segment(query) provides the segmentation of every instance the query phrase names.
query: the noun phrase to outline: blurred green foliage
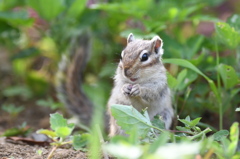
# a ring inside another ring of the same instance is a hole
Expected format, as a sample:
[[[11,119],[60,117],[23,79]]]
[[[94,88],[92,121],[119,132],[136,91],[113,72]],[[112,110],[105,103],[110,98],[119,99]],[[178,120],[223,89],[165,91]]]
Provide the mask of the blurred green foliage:
[[[121,51],[126,45],[126,36],[131,32],[138,38],[151,38],[157,34],[163,39],[165,52],[163,58],[168,70],[169,84],[173,91],[173,103],[177,114],[184,117],[188,115],[194,118],[201,116],[202,121],[214,126],[229,126],[240,117],[234,110],[240,105],[239,91],[240,63],[240,11],[238,7],[240,3],[236,1],[212,0],[197,0],[193,1],[185,0],[121,0],[111,0],[104,2],[95,0],[26,0],[22,1],[16,0],[0,0],[0,44],[1,54],[6,54],[10,63],[10,73],[14,74],[9,84],[2,82],[0,88],[4,90],[2,96],[10,97],[19,95],[19,89],[23,91],[25,95],[20,95],[24,98],[39,98],[55,96],[53,89],[55,73],[57,69],[57,65],[63,53],[69,53],[71,46],[71,40],[80,35],[87,30],[90,34],[92,42],[91,57],[85,72],[83,88],[94,103],[105,107],[112,85],[112,79]],[[228,117],[228,121],[222,121],[224,114]],[[27,89],[17,87],[23,84]]]

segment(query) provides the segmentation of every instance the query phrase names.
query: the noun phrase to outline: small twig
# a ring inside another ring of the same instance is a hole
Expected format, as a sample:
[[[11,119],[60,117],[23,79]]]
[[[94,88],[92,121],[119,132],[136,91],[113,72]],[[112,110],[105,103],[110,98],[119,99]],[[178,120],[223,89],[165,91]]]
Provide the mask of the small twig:
[[[72,144],[74,142],[72,141],[68,141],[66,142],[62,142],[61,145]]]
[[[53,147],[53,148],[49,154],[47,158],[47,159],[51,159],[53,156],[53,154],[55,151],[59,146],[57,146]]]
[[[193,135],[195,133],[184,131],[173,130],[169,130],[170,132],[177,133],[175,132],[180,133],[185,133]]]

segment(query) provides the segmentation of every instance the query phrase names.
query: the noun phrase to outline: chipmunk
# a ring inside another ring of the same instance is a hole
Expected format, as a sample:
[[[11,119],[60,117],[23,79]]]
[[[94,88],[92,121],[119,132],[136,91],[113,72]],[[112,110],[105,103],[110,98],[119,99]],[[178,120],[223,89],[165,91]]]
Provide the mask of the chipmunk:
[[[147,108],[147,111],[151,120],[157,115],[160,115],[164,121],[166,129],[169,129],[171,125],[173,116],[173,110],[171,102],[171,94],[167,83],[166,70],[161,60],[161,56],[163,55],[163,48],[162,50],[163,43],[160,37],[156,36],[151,40],[147,40],[135,39],[132,33],[127,37],[127,46],[121,53],[121,59],[118,65],[114,79],[114,85],[107,106],[108,108],[107,113],[109,116],[109,136],[113,136],[119,134],[125,134],[123,130],[116,124],[116,121],[112,115],[110,109],[112,104],[131,105],[139,111]],[[60,72],[64,72],[66,78],[60,78],[57,90],[61,95],[61,100],[67,105],[70,110],[80,117],[80,119],[83,123],[88,125],[92,114],[93,108],[91,103],[78,85],[81,84],[81,75],[86,63],[87,56],[89,51],[88,43],[89,39],[85,37],[85,40],[78,40],[79,44],[75,50],[75,54],[72,55],[72,62],[67,62],[64,59],[60,64]],[[77,75],[77,78],[73,77]]]
[[[164,121],[166,129],[169,129],[171,125],[173,116],[173,110],[171,102],[171,95],[170,90],[167,83],[166,70],[164,66],[161,61],[161,57],[163,54],[163,48],[162,50],[163,43],[160,37],[156,36],[151,40],[147,40],[135,39],[132,33],[127,37],[127,44],[126,48],[122,51],[121,55],[121,59],[118,65],[114,79],[114,87],[110,98],[108,102],[108,112],[110,116],[110,131],[109,135],[113,136],[117,134],[124,134],[123,130],[117,125],[115,120],[111,114],[110,107],[114,104],[132,105],[136,109],[140,111],[146,108],[148,113],[151,121],[156,115],[160,115]]]

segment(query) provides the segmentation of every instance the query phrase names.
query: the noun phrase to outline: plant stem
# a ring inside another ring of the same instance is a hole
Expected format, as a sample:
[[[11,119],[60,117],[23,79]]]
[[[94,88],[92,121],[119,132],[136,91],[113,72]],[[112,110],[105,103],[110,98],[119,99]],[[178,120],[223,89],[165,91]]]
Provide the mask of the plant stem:
[[[180,116],[186,104],[188,98],[190,94],[192,89],[189,87],[187,88],[187,92],[184,98],[184,99],[181,110],[180,111],[178,115]]]
[[[200,137],[205,134],[213,130],[209,129],[211,128],[207,128],[198,134],[191,137],[190,136],[191,140],[197,139],[196,138]]]
[[[66,142],[62,142],[61,145],[70,144],[74,143],[72,142],[74,141],[68,141]]]
[[[211,148],[204,157],[203,159],[210,159],[214,152],[213,148]]]
[[[99,125],[96,125],[97,132],[99,137],[101,146],[104,145],[105,141],[104,143],[104,139],[100,129]],[[109,159],[107,152],[103,149],[102,148],[103,158],[105,159]]]
[[[47,159],[51,159],[53,155],[53,154],[55,151],[59,146],[57,146],[53,147],[53,148],[49,154],[47,158]]]
[[[171,132],[176,133],[184,133],[192,135],[194,135],[194,133],[185,131],[172,130],[168,130]]]
[[[223,124],[223,108],[222,108],[223,106],[221,100],[218,100],[219,112],[219,129],[222,130]],[[216,64],[218,70],[219,64],[219,55],[218,46],[216,40],[215,41],[216,57]],[[220,75],[218,71],[217,69],[217,82],[218,92],[221,92]],[[221,97],[221,94],[220,95]]]

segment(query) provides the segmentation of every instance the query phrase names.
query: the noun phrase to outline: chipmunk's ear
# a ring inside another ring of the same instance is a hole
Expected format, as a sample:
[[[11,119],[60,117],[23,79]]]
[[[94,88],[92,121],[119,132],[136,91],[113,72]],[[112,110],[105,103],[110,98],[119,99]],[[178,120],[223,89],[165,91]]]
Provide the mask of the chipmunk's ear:
[[[135,40],[134,36],[131,32],[128,36],[127,41],[127,43],[129,43]]]
[[[163,50],[162,49],[163,43],[162,39],[158,36],[154,36],[156,37],[152,37],[154,38],[151,40],[153,43],[152,47],[153,45],[153,48],[152,48],[155,53],[158,54],[162,55],[163,54]]]

